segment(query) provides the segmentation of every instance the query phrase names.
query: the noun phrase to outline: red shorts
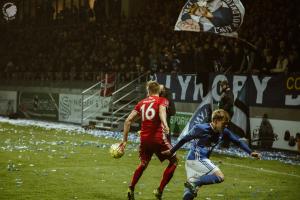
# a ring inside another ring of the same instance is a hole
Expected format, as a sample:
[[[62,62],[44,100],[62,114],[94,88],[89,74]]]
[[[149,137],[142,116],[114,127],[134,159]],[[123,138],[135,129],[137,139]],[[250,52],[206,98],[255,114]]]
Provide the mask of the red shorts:
[[[158,157],[161,162],[167,159],[169,160],[176,156],[174,153],[172,157],[165,155],[161,154],[162,151],[165,151],[171,149],[172,147],[170,143],[166,138],[164,139],[160,138],[150,139],[145,139],[145,138],[141,140],[139,155],[141,162],[149,162],[151,159],[153,154],[154,154]]]

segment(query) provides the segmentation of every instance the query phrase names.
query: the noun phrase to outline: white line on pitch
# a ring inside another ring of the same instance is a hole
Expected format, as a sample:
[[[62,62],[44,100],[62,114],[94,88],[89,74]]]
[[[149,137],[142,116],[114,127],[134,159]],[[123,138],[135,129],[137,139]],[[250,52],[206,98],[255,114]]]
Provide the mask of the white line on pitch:
[[[270,173],[282,175],[292,176],[298,178],[300,178],[300,176],[298,175],[286,173],[274,171],[273,170],[269,170],[261,168],[256,168],[243,165],[235,164],[230,163],[222,162],[222,164],[227,165],[239,167],[243,168],[247,168],[248,169],[260,171]]]

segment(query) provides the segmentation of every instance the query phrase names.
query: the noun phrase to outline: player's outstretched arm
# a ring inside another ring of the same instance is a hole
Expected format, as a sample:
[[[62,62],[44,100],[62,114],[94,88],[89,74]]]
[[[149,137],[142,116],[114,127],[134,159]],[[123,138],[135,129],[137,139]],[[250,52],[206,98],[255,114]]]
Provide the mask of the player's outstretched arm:
[[[201,138],[201,131],[196,125],[196,127],[194,126],[189,132],[188,134],[183,137],[180,141],[169,150],[168,150],[161,152],[162,154],[167,155],[171,155],[175,153],[178,149],[184,145],[184,144],[193,139],[200,138]]]
[[[165,134],[169,134],[169,128],[167,122],[166,118],[167,120],[166,107],[161,105],[159,107],[159,116],[163,126],[163,131]]]
[[[225,128],[223,132],[223,135],[227,135],[230,141],[234,143],[234,144],[238,146],[250,155],[251,155],[252,151],[249,147],[245,142],[241,141],[239,137],[233,133],[227,128]]]
[[[128,135],[130,128],[131,124],[138,118],[138,114],[137,111],[133,110],[127,118],[124,123],[123,136],[123,140],[121,144],[120,143],[120,148],[126,149],[125,148],[127,143]]]
[[[240,141],[239,137],[234,134],[228,129],[227,128],[223,131],[225,132],[223,133],[228,135],[230,140],[241,148],[246,152],[252,157],[259,159],[261,158],[261,154],[257,152],[251,150],[247,144],[241,140]]]

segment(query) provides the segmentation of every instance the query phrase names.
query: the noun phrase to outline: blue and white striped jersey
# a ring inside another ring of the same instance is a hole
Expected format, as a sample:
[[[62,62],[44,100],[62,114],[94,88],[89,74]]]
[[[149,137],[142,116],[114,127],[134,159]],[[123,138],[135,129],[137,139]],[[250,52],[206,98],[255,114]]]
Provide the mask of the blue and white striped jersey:
[[[208,123],[204,123],[206,124],[198,124],[193,127],[189,133],[185,136],[171,149],[171,153],[174,153],[176,151],[187,142],[191,140],[193,140],[187,158],[189,160],[208,158],[215,147],[220,143],[227,137],[228,139],[248,153],[251,154],[252,150],[248,147],[248,145],[240,140],[239,141],[239,137],[232,133],[229,129],[225,128],[223,132],[222,133],[214,132],[210,124]]]

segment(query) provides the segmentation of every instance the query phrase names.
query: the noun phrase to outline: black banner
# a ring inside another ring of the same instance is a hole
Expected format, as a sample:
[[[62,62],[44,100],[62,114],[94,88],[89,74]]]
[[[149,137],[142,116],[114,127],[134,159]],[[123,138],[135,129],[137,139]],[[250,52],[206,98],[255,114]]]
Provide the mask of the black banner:
[[[214,101],[218,102],[220,99],[220,81],[224,80],[228,80],[229,84],[230,84],[235,97],[236,98],[244,85],[246,83],[247,93],[247,103],[251,106],[274,107],[285,107],[300,108],[300,75],[287,76],[281,75],[272,76],[254,75],[234,75],[212,74],[190,75],[178,74],[174,75],[168,74],[155,74],[153,78],[161,84],[165,85],[172,90],[173,99],[178,102],[190,102],[199,103],[207,93],[207,88],[212,88],[212,93]],[[209,85],[208,82],[208,76],[209,78]]]
[[[164,85],[171,90],[173,97],[174,101],[181,102],[196,102],[200,103],[205,95],[206,95],[208,91],[209,81],[209,75],[207,74],[196,75],[194,74],[165,74],[159,73],[154,75],[152,78],[153,79]]]

